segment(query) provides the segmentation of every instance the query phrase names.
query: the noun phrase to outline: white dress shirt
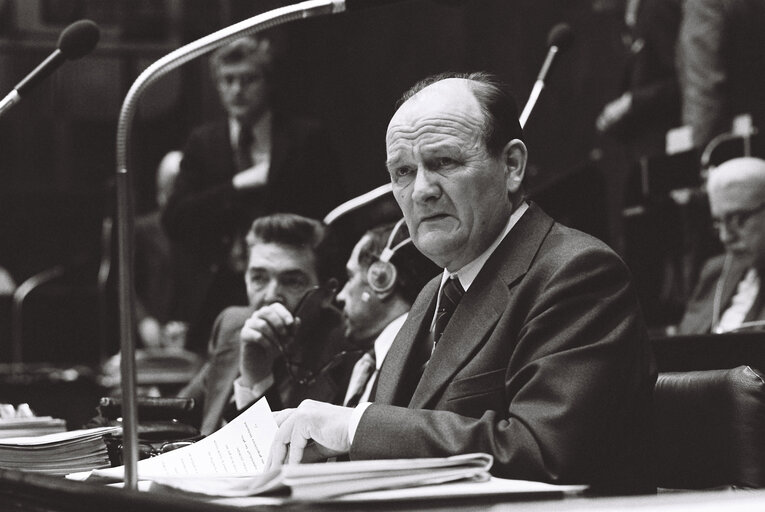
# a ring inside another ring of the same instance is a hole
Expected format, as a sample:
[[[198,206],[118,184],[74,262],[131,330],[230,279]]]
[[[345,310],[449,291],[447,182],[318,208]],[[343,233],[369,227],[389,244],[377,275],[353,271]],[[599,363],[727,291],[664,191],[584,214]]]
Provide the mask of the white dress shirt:
[[[721,333],[731,331],[740,327],[749,311],[752,307],[759,292],[761,281],[756,269],[752,268],[745,274],[743,279],[738,284],[736,292],[731,300],[731,304],[723,313],[718,324],[713,331],[716,333]]]

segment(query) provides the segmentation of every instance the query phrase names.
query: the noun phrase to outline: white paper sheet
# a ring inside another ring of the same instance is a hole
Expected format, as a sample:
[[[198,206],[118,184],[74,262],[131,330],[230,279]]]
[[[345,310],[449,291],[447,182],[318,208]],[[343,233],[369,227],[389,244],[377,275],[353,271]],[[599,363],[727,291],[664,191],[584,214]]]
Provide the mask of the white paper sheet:
[[[191,445],[150,458],[139,461],[137,465],[138,479],[147,479],[174,476],[251,476],[261,474],[264,470],[277,429],[269,404],[263,397],[232,421],[209,436]],[[123,478],[123,466],[94,471],[93,476]]]

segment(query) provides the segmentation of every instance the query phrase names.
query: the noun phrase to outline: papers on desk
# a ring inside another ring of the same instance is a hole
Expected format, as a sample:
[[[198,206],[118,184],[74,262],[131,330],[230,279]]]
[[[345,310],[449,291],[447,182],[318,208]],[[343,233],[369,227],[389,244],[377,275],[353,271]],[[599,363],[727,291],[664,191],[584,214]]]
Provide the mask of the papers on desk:
[[[378,460],[289,465],[274,471],[263,472],[277,428],[267,401],[261,399],[231,422],[213,434],[189,446],[137,462],[137,472],[139,481],[150,481],[149,489],[156,492],[181,492],[212,497],[242,497],[277,493],[295,500],[322,500],[363,492],[386,489],[396,489],[466,480],[479,481],[488,480],[493,457],[486,454],[470,454],[444,458]],[[123,467],[92,471],[88,478],[121,481],[124,475]],[[70,478],[82,479],[83,475],[70,475]]]
[[[352,503],[380,503],[425,501],[432,505],[436,500],[475,499],[511,501],[534,499],[553,499],[580,494],[589,487],[585,485],[556,485],[533,481],[504,479],[492,477],[484,481],[467,481],[463,480],[446,483],[352,493],[328,498],[302,498],[270,496],[226,497],[209,499],[208,501],[215,504],[240,507],[253,507],[261,505],[280,505],[288,503],[309,501],[313,502]],[[143,489],[148,490],[153,486],[148,486]]]
[[[0,439],[0,468],[58,475],[64,475],[72,472],[90,470],[96,468],[106,468],[110,466],[106,445],[103,439],[104,434],[119,434],[122,429],[118,427],[102,427],[96,428],[62,432],[43,435]]]
[[[0,439],[5,439],[9,438],[35,436],[61,432],[66,431],[66,424],[65,420],[51,417],[51,416],[4,418],[0,419]]]
[[[263,398],[219,430],[195,443],[160,455],[139,461],[137,465],[138,478],[142,480],[154,480],[160,478],[182,477],[186,478],[197,477],[201,480],[214,480],[226,477],[262,478],[270,449],[277,427],[267,401]],[[96,471],[89,475],[72,475],[71,478],[79,479],[83,476],[93,479],[103,479],[109,481],[121,481],[124,477],[124,468],[120,466]]]
[[[275,493],[289,496],[293,500],[306,500],[311,501],[332,499],[364,492],[386,489],[398,489],[429,485],[433,486],[455,481],[484,481],[489,479],[488,470],[492,462],[492,457],[486,454],[469,454],[443,458],[404,459],[336,462],[309,464],[286,465],[278,470],[251,477],[191,478],[187,477],[153,478],[150,490],[158,492],[176,490],[211,496],[241,497]]]
[[[36,416],[27,403],[22,403],[17,406],[7,403],[0,403],[0,439],[27,436],[35,436],[66,431],[66,424],[64,420],[51,417],[52,416]]]

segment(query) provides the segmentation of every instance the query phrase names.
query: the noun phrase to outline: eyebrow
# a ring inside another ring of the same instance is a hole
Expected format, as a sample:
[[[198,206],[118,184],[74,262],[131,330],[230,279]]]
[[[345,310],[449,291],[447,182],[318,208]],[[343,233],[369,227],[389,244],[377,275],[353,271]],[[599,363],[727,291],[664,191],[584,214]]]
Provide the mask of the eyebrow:
[[[286,271],[278,272],[279,277],[280,276],[304,276],[308,273],[301,269],[291,269]]]

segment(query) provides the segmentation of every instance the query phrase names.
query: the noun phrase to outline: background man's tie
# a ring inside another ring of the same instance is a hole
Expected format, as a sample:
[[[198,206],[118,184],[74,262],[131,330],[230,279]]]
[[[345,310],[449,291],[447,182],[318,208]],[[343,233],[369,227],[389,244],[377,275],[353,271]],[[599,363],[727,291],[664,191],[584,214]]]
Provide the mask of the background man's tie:
[[[248,169],[254,165],[254,162],[252,154],[252,147],[254,142],[254,138],[251,125],[241,124],[237,142],[236,153],[236,164],[238,172]]]
[[[358,360],[354,366],[348,388],[344,405],[348,407],[354,407],[358,405],[363,394],[370,379],[376,370],[376,362],[374,348],[367,352]]]

